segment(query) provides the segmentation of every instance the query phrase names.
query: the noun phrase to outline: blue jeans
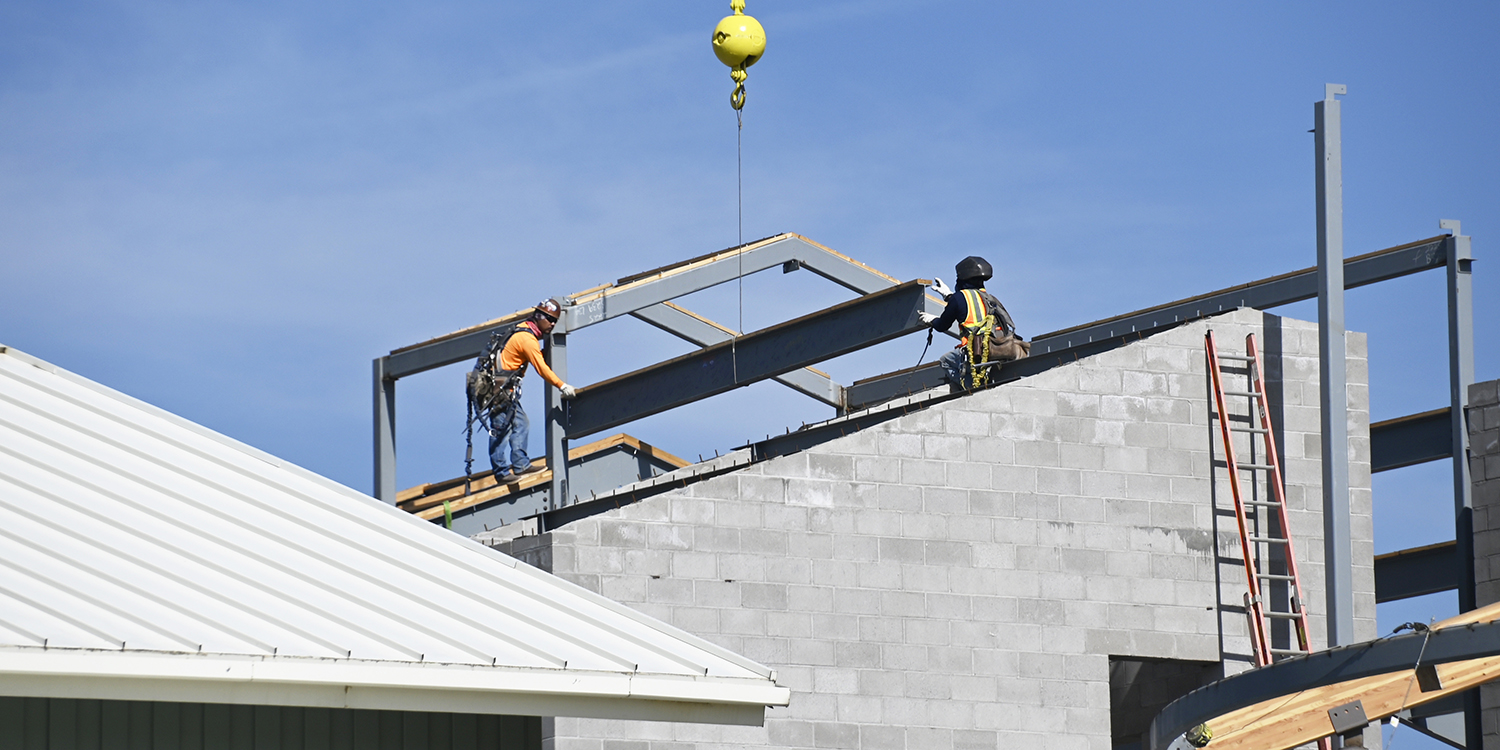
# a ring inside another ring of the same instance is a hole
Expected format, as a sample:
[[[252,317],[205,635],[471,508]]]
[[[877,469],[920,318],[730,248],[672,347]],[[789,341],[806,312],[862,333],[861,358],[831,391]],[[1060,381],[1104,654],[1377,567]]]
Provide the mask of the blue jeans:
[[[529,467],[531,463],[527,451],[529,436],[529,420],[518,398],[511,402],[510,408],[492,417],[489,447],[490,460],[496,480],[502,479],[512,471],[519,472]],[[504,459],[507,447],[509,448],[509,463]]]
[[[940,357],[939,361],[945,372],[947,382],[966,390],[972,390],[972,380],[970,368],[968,348],[960,347],[951,350]]]

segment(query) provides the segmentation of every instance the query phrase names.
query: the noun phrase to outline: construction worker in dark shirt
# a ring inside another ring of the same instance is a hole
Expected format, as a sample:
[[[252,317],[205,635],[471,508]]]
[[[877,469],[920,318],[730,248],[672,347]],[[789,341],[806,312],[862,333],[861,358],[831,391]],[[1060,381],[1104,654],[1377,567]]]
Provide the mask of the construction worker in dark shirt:
[[[942,315],[920,313],[921,320],[937,332],[946,332],[956,321],[962,327],[961,345],[939,358],[947,380],[954,390],[972,390],[977,383],[982,386],[988,380],[989,368],[986,364],[1017,360],[1028,355],[1030,345],[1016,334],[1013,320],[1003,305],[984,288],[984,283],[992,277],[992,266],[979,256],[970,256],[956,264],[956,291],[950,290],[938,279],[931,287],[946,298],[947,305]],[[976,379],[976,369],[982,370]]]

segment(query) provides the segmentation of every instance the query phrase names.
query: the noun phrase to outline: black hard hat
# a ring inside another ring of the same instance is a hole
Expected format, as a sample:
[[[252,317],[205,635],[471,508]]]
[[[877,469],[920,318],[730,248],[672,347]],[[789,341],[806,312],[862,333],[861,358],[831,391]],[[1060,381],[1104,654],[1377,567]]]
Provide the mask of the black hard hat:
[[[982,282],[991,279],[993,274],[991,265],[981,257],[975,256],[968,256],[955,266],[957,281],[963,281],[977,279]]]

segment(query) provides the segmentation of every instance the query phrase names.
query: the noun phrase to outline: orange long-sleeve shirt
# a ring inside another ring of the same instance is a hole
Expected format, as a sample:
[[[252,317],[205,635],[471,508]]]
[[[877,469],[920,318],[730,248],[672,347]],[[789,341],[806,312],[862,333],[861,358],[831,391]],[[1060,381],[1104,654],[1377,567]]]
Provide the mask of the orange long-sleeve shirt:
[[[508,371],[521,370],[522,377],[527,364],[531,364],[544,379],[555,387],[561,387],[564,383],[547,365],[542,355],[538,331],[528,322],[522,324],[509,339],[501,352],[499,364],[500,369]]]

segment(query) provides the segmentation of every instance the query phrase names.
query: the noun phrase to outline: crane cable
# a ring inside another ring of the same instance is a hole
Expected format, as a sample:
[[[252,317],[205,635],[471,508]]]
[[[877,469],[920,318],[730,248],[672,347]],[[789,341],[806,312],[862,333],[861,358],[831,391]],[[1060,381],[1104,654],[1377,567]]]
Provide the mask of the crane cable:
[[[743,177],[742,154],[743,108],[746,98],[744,83],[748,76],[747,69],[758,61],[764,53],[766,42],[765,31],[757,19],[744,13],[745,0],[731,0],[730,5],[732,13],[719,21],[714,30],[711,41],[715,56],[731,70],[731,78],[735,85],[730,98],[731,107],[735,110],[737,122],[736,140],[737,182],[737,239],[736,252],[738,264],[738,330],[731,340],[731,359],[734,382],[738,384],[737,353],[737,340],[744,332],[743,303]]]

